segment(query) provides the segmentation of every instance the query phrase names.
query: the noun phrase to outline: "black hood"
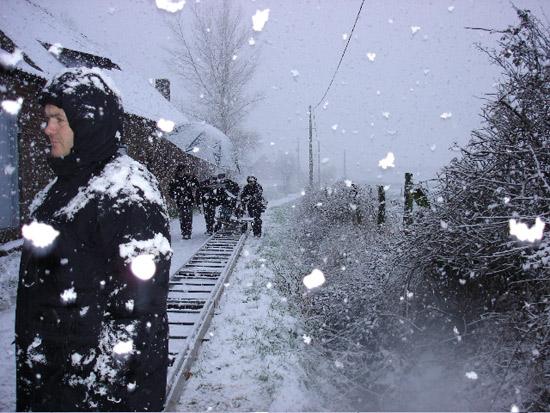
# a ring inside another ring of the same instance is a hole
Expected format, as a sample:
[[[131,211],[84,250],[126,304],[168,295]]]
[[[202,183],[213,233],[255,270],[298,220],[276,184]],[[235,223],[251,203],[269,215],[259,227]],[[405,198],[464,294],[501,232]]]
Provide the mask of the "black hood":
[[[120,98],[102,77],[101,73],[98,69],[76,68],[64,72],[57,76],[46,85],[40,97],[41,105],[52,104],[64,110],[70,126],[74,133],[74,145],[69,155],[62,158],[50,158],[49,162],[56,175],[66,175],[74,173],[82,168],[87,168],[114,156],[120,144],[120,138],[122,134],[123,111]]]

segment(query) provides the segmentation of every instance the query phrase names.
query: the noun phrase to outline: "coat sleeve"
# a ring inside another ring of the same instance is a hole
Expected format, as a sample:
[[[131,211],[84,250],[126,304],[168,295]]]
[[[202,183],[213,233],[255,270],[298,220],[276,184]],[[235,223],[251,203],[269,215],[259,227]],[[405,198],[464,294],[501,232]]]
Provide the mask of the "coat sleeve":
[[[117,372],[99,377],[106,385],[111,395],[128,398],[125,410],[143,411],[143,406],[163,406],[168,358],[168,340],[167,299],[171,258],[169,226],[165,208],[159,204],[147,202],[118,202],[110,201],[103,205],[98,216],[99,245],[107,262],[108,276],[99,302],[105,303],[98,350],[106,372]],[[136,386],[139,391],[127,397],[127,386]]]
[[[106,202],[101,206],[99,218],[100,246],[107,260],[110,276],[105,290],[109,292],[109,311],[113,319],[124,319],[128,322],[153,316],[165,312],[171,259],[169,224],[165,210],[161,205],[145,201],[139,202]]]
[[[242,191],[240,196],[241,200],[243,203],[247,203],[249,201],[250,195],[250,187],[249,185],[245,185]]]
[[[176,200],[178,197],[178,184],[176,180],[174,179],[170,181],[169,185],[169,189],[168,193],[171,199]]]

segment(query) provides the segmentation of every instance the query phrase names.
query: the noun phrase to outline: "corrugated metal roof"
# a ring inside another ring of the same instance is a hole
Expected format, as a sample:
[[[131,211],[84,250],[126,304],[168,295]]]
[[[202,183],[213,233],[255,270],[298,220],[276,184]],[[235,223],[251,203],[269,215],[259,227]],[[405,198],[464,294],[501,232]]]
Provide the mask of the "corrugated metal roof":
[[[237,170],[232,151],[233,145],[229,138],[217,128],[203,122],[192,122],[176,128],[173,132],[164,137],[173,143],[185,152],[193,155],[211,163],[223,169]]]

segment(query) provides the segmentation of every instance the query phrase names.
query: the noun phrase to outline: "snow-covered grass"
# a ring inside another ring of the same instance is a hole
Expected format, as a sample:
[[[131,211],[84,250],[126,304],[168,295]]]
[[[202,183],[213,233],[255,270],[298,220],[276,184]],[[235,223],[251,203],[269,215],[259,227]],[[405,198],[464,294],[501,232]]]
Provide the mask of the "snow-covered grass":
[[[17,285],[20,256],[20,252],[14,252],[0,258],[0,411],[15,411],[15,359],[14,352],[15,347],[13,343],[14,339],[15,301]]]
[[[272,218],[273,208],[265,215],[264,238],[247,240],[241,257],[227,285],[207,336],[208,342],[204,343],[193,366],[178,408],[183,411],[292,411],[321,410],[319,400],[306,386],[304,372],[301,367],[300,355],[307,346],[302,337],[300,323],[293,314],[294,309],[288,304],[288,300],[275,289],[276,277],[267,261],[262,255],[266,241],[279,223]]]
[[[8,308],[14,304],[15,302],[16,293],[18,278],[19,263],[21,254],[17,251],[16,251],[0,258],[0,310]]]

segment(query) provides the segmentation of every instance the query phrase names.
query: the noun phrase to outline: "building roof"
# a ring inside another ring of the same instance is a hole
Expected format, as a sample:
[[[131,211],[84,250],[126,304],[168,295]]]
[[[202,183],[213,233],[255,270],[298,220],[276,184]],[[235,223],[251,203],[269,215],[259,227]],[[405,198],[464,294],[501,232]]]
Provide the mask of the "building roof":
[[[106,45],[100,45],[70,26],[70,24],[55,16],[44,7],[30,0],[3,0],[0,15],[0,30],[14,45],[24,53],[25,59],[19,60],[15,67],[27,73],[49,79],[66,68],[60,55],[65,50],[63,57],[85,59],[91,59],[94,65],[103,65],[103,69],[114,82],[121,95],[125,111],[143,117],[156,121],[162,118],[173,121],[178,126],[189,122],[188,118],[179,111],[150,84],[148,80],[125,67],[124,62],[116,60]],[[48,51],[48,45],[61,45],[61,48],[55,46]]]
[[[191,122],[191,123],[179,126],[171,133],[165,136],[167,140],[171,141],[183,151],[213,164],[223,169],[237,170],[232,151],[233,146],[229,138],[222,132],[218,129],[204,122]]]

